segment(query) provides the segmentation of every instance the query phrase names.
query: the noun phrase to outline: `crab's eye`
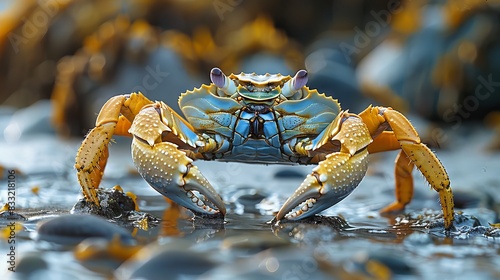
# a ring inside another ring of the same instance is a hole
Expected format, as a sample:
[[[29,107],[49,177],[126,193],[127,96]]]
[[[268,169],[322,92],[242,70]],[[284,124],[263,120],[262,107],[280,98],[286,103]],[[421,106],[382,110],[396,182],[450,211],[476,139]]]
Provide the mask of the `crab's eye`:
[[[225,86],[225,85],[227,77],[224,74],[219,68],[213,68],[210,73],[210,78],[213,84],[214,83],[217,87],[222,88]]]
[[[292,96],[307,83],[308,79],[307,71],[305,70],[299,70],[292,79],[288,80],[283,86],[282,94],[286,97],[290,97]]]
[[[213,84],[217,86],[222,92],[223,93],[218,93],[222,96],[226,95],[230,96],[236,92],[236,87],[233,81],[226,76],[219,68],[213,68],[210,73],[210,78]]]

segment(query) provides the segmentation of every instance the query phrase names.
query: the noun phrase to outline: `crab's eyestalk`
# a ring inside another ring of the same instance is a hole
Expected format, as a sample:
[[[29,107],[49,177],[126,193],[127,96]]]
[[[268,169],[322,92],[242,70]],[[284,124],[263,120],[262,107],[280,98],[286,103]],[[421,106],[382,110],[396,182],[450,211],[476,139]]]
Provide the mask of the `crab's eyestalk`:
[[[306,70],[299,70],[295,75],[293,78],[288,81],[283,85],[282,94],[286,97],[291,97],[298,91],[307,84],[308,78],[308,74]]]
[[[226,96],[232,96],[237,90],[236,86],[233,81],[226,76],[219,68],[216,67],[211,70],[210,74],[210,78],[213,84],[217,86]]]

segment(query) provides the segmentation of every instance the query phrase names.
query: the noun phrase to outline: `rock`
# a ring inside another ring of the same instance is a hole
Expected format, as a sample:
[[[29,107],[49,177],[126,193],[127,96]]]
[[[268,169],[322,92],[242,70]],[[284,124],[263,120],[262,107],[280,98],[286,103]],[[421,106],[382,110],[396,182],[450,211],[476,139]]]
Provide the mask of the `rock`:
[[[37,239],[63,245],[75,245],[87,238],[94,237],[99,237],[108,240],[112,240],[114,236],[119,236],[121,242],[125,244],[133,244],[135,241],[131,234],[127,230],[100,217],[89,215],[82,215],[77,214],[73,215],[65,215],[44,221],[40,222],[37,228]]]
[[[110,241],[103,238],[87,238],[76,246],[74,250],[74,256],[83,265],[89,269],[106,275],[110,277],[113,273],[123,262],[131,257],[141,249],[141,245],[130,245],[122,244],[120,240],[114,239]]]
[[[343,264],[346,271],[356,271],[370,277],[367,279],[391,279],[397,276],[412,276],[416,275],[415,269],[409,265],[404,256],[391,250],[381,250],[377,251],[360,252],[352,259]]]
[[[301,173],[294,170],[287,169],[283,169],[278,171],[274,174],[274,178],[279,179],[302,179],[306,177],[306,175]]]
[[[106,190],[98,189],[97,191],[97,195],[100,203],[100,207],[98,207],[93,203],[88,201],[84,198],[80,199],[73,207],[69,213],[76,214],[92,214],[102,216],[109,219],[122,218],[120,217],[126,216],[127,213],[136,209],[134,200],[126,195],[118,188],[111,188]]]
[[[277,237],[270,232],[254,231],[250,231],[246,233],[239,233],[238,235],[232,236],[226,238],[222,241],[221,248],[225,250],[243,250],[253,252],[259,252],[270,248],[287,247],[292,243],[289,240],[280,238]]]
[[[4,137],[7,142],[14,142],[28,136],[32,136],[36,134],[52,134],[55,132],[51,123],[52,105],[50,101],[44,100],[40,100],[30,106],[17,111],[13,114],[3,133]]]
[[[154,246],[147,246],[140,251],[131,259],[127,261],[117,269],[114,276],[119,280],[126,279],[146,279],[150,280],[163,279],[192,279],[204,273],[217,266],[217,262],[213,261],[202,253],[189,250],[187,247],[182,249],[179,243],[173,246],[166,245],[164,246],[159,246],[156,244],[151,244]]]
[[[48,269],[49,267],[48,263],[46,262],[40,254],[32,252],[34,253],[31,253],[23,254],[18,263],[16,269],[16,273],[18,273],[22,274],[27,278],[28,278],[30,274],[34,273],[35,271],[44,270]]]
[[[444,231],[444,226],[443,215],[440,210],[432,210],[428,209],[421,212],[416,212],[408,213],[401,217],[396,218],[396,222],[395,227],[425,228],[430,229],[436,233]],[[455,213],[453,225],[456,227],[465,226],[475,227],[473,226],[480,226],[480,223],[478,219],[474,217],[469,215],[465,215],[461,213]]]
[[[26,221],[27,219],[26,217],[21,214],[11,211],[2,211],[4,212],[0,212],[0,221],[9,221],[7,222],[16,221]]]

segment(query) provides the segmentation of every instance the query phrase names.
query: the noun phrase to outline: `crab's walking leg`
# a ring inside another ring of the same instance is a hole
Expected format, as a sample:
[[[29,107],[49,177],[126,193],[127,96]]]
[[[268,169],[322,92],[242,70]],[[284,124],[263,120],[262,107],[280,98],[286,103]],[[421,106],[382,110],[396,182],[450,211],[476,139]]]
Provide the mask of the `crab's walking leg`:
[[[359,117],[345,113],[344,116],[340,116],[337,122],[332,123],[332,127],[337,127],[340,123],[340,130],[326,128],[330,133],[321,136],[340,144],[340,151],[328,154],[325,159],[318,164],[289,199],[286,201],[277,214],[276,219],[280,220],[284,218],[293,220],[300,219],[316,214],[328,208],[342,200],[355,189],[365,175],[368,164],[368,152],[366,147],[372,140],[366,127]],[[314,151],[315,147],[308,147],[306,150]]]
[[[405,152],[401,150],[396,158],[395,163],[395,179],[396,183],[395,188],[396,201],[379,211],[384,213],[387,212],[398,211],[403,210],[406,205],[411,201],[413,194],[413,178],[412,173],[414,166],[414,164],[405,153]]]
[[[396,201],[381,210],[383,212],[400,211],[411,201],[413,194],[413,179],[412,172],[414,167],[414,163],[409,158],[403,150],[402,150],[399,142],[395,136],[393,131],[384,131],[377,135],[372,143],[368,147],[369,154],[373,153],[394,150],[401,150],[395,160],[395,189]]]
[[[134,163],[142,177],[156,190],[176,203],[196,213],[212,215],[217,214],[225,215],[225,205],[221,198],[197,168],[192,164],[193,160],[176,144],[164,140],[173,139],[172,135],[176,135],[175,139],[185,139],[185,142],[180,140],[179,145],[189,146],[195,144],[187,144],[193,140],[183,135],[189,131],[179,122],[175,126],[172,122],[179,121],[173,112],[164,103],[156,103],[150,106],[146,106],[137,116],[131,127],[130,131],[133,136],[132,147],[132,155]],[[197,191],[201,196],[196,195]]]
[[[113,135],[121,135],[130,136],[128,130],[134,117],[144,105],[153,103],[141,94],[134,94],[129,95],[121,95],[113,97],[104,104],[96,120],[96,127],[89,132],[84,140],[77,153],[75,161],[75,167],[77,171],[77,177],[82,189],[85,198],[99,205],[99,202],[96,194],[96,190],[100,184],[108,156],[108,144]]]
[[[414,165],[419,169],[434,190],[438,192],[443,212],[445,229],[450,229],[454,218],[454,209],[453,196],[448,175],[443,166],[438,159],[430,149],[422,143],[416,131],[407,118],[400,113],[390,108],[376,107],[369,107],[359,115],[367,125],[370,132],[375,138],[374,141],[367,149],[371,152],[375,152],[387,150],[393,150],[398,147],[394,144],[398,142],[402,150],[396,161],[396,168],[395,172],[396,180],[396,193],[397,201],[382,210],[389,211],[402,209],[406,204],[410,202],[413,191],[413,182],[411,174]],[[380,132],[380,128],[387,127],[387,123],[393,131],[388,131]]]

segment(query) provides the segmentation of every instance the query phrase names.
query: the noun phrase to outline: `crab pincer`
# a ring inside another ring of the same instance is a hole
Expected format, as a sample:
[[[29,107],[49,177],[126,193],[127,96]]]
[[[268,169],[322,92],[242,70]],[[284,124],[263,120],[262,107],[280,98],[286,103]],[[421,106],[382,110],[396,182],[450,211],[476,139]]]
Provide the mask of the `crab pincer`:
[[[288,199],[281,208],[276,216],[276,220],[280,220],[284,218],[290,220],[296,220],[305,218],[316,214],[338,203],[350,194],[358,185],[365,175],[368,167],[368,152],[367,147],[372,141],[369,135],[368,130],[359,117],[349,113],[343,112],[338,124],[331,125],[341,129],[326,130],[329,131],[322,137],[338,145],[338,151],[326,155],[324,160],[320,161],[295,192]],[[310,153],[314,153],[323,140],[320,138],[305,147],[305,150]],[[361,134],[358,138],[348,137],[354,133]]]
[[[153,188],[176,203],[191,210],[196,214],[208,215],[212,216],[220,214],[224,216],[226,212],[225,206],[222,199],[215,190],[201,173],[196,166],[192,165],[193,160],[186,155],[186,152],[179,150],[179,146],[173,143],[160,141],[163,133],[172,133],[172,129],[164,121],[168,118],[161,118],[161,111],[168,109],[161,106],[152,106],[143,110],[136,116],[136,120],[132,125],[129,131],[134,137],[132,144],[132,155],[134,163],[140,174],[149,184]]]

